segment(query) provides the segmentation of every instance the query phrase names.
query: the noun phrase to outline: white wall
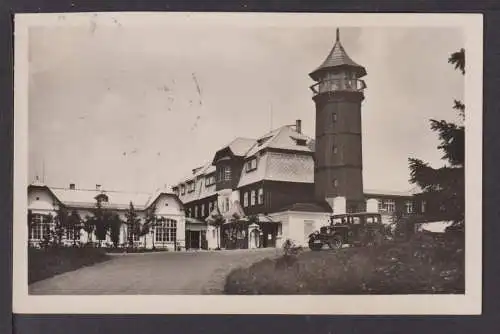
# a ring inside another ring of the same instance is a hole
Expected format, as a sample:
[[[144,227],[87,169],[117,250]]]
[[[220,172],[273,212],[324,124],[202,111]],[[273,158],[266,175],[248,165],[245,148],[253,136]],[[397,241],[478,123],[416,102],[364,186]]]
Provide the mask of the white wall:
[[[156,212],[157,216],[175,220],[177,223],[177,243],[181,248],[185,248],[185,216],[182,206],[173,196],[166,194],[162,194],[156,201],[157,208]],[[55,217],[57,214],[57,200],[54,198],[49,190],[41,188],[32,188],[28,193],[28,208],[35,214],[51,214]],[[144,245],[148,248],[152,248],[155,235],[154,233],[140,237],[139,245]],[[80,232],[80,243],[86,243],[90,241],[97,242],[95,231],[89,235],[82,229]],[[91,208],[76,208],[68,207],[70,212],[74,210],[80,215],[81,219],[85,219],[86,216],[93,216]],[[119,244],[125,244],[128,242],[127,237],[127,227],[124,222],[120,230],[120,237]],[[126,222],[126,210],[117,210],[116,212],[122,221]],[[144,223],[146,214],[142,211],[137,211],[138,218]],[[105,241],[111,243],[111,238],[109,232]],[[169,248],[174,249],[174,243],[165,245]],[[74,243],[71,241],[65,241],[63,237],[63,242],[68,245]]]
[[[330,214],[328,213],[306,212],[293,212],[289,211],[287,212],[272,214],[271,217],[275,220],[282,222],[282,236],[280,242],[277,242],[277,247],[281,247],[283,243],[286,239],[292,239],[297,245],[308,246],[308,234],[318,229],[322,226],[328,225]],[[306,223],[312,222],[311,231],[305,231]]]

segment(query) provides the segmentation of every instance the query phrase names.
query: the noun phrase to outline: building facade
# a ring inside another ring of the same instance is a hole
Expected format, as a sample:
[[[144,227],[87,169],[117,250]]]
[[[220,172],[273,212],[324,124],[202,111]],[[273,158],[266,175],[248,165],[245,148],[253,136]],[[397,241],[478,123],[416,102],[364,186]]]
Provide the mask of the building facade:
[[[362,79],[367,73],[364,67],[354,62],[348,55],[341,43],[338,28],[335,45],[322,64],[308,75],[316,82],[311,87],[316,108],[315,139],[302,134],[300,119],[293,125],[286,125],[255,139],[237,138],[214,153],[214,158],[203,166],[196,169],[172,188],[185,205],[187,216],[200,222],[213,220],[214,215],[222,217],[222,227],[207,225],[207,248],[230,247],[231,240],[240,247],[279,247],[284,239],[290,238],[301,244],[306,244],[308,235],[314,230],[328,223],[332,213],[358,212],[370,211],[382,213],[384,223],[390,223],[398,216],[422,213],[425,209],[425,201],[418,204],[412,192],[400,193],[385,191],[366,190],[363,186],[361,107],[366,86]],[[258,235],[253,236],[251,226],[258,227]]]
[[[53,241],[56,222],[63,208],[73,220],[72,228],[66,228],[63,232],[61,240],[62,244],[68,246],[79,246],[91,243],[98,244],[102,246],[114,246],[110,231],[107,231],[105,236],[102,240],[98,240],[97,226],[86,228],[85,223],[95,218],[97,201],[104,211],[120,219],[117,247],[129,247],[131,240],[136,247],[179,249],[185,248],[185,241],[186,221],[183,204],[176,195],[169,192],[159,191],[154,194],[142,194],[102,190],[98,184],[95,189],[77,189],[73,183],[67,188],[50,187],[36,180],[28,186],[28,224],[29,246],[40,247],[45,242]],[[131,202],[134,207],[138,221],[143,227],[146,222],[148,214],[154,218],[146,233],[139,233],[127,223],[127,212],[130,208]]]

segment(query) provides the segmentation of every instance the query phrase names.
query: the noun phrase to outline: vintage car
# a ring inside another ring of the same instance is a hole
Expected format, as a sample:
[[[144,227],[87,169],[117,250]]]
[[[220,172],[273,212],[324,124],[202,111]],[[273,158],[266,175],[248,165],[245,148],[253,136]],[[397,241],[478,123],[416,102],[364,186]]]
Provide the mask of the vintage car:
[[[386,227],[383,225],[381,215],[377,213],[350,213],[348,214],[340,214],[331,216],[329,225],[321,227],[320,230],[310,234],[308,243],[311,250],[322,250],[325,246],[331,249],[336,249],[340,248],[344,245],[363,246],[380,243],[385,237],[385,231]]]

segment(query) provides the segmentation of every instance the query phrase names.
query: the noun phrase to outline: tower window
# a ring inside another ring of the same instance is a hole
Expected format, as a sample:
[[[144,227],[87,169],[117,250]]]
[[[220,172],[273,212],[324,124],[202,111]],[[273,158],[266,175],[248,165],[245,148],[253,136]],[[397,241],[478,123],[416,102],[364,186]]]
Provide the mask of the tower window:
[[[332,121],[334,124],[337,120],[337,113],[334,112],[332,115]]]
[[[335,179],[332,181],[333,187],[337,188],[338,186],[338,181],[339,180]]]
[[[337,154],[337,149],[336,145],[333,145],[332,149],[333,153],[333,154]]]

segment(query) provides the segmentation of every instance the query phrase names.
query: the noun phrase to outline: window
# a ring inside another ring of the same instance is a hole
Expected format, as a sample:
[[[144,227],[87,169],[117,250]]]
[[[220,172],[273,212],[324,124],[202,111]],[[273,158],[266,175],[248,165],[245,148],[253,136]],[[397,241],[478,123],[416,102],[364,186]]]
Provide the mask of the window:
[[[305,146],[307,145],[307,141],[304,139],[296,139],[296,144],[299,146]]]
[[[425,213],[426,211],[426,202],[424,199],[421,204],[421,209],[422,213]]]
[[[194,209],[194,217],[197,218],[198,216],[198,206],[195,206]]]
[[[215,184],[215,175],[213,174],[206,176],[205,181],[205,186],[208,187],[214,184]]]
[[[256,194],[255,190],[252,190],[251,193],[251,206],[254,206],[256,202]]]
[[[191,213],[191,209],[189,208],[187,208],[186,215],[188,217],[190,217]]]
[[[210,202],[208,208],[209,206],[209,215],[213,210],[213,202]]]
[[[334,145],[332,147],[333,154],[337,154],[337,147],[338,146]]]
[[[264,195],[263,188],[259,188],[258,195],[258,204],[263,204],[264,200]]]
[[[382,206],[381,211],[385,211],[386,212],[391,213],[396,211],[396,207],[395,202],[394,200],[384,200],[380,202],[382,202]]]
[[[131,238],[133,242],[136,242],[140,240],[140,237],[138,233],[134,232],[130,232],[131,234]]]
[[[352,224],[361,224],[361,221],[360,217],[351,217],[350,222]]]
[[[230,181],[231,179],[231,170],[229,166],[225,166],[224,169],[224,181]]]
[[[182,185],[181,188],[181,195],[184,195],[185,193],[185,185]]]
[[[41,199],[38,197],[36,197],[37,202],[39,200]]]
[[[243,203],[244,207],[248,207],[248,192],[245,192],[243,198]]]
[[[76,241],[80,240],[80,229],[78,228],[71,228],[71,227],[66,230],[66,239],[69,240],[74,240]]]
[[[48,218],[44,216],[39,214],[35,214],[34,216],[33,214],[32,224],[31,226],[29,238],[33,240],[37,240],[48,239],[50,236],[50,224]]]
[[[384,211],[384,207],[383,200],[379,200],[377,201],[378,203],[378,210],[379,212]]]
[[[250,159],[252,160],[247,161],[245,165],[246,171],[247,172],[253,171],[253,170],[257,169],[257,159],[255,158]]]
[[[176,240],[176,232],[177,228],[175,220],[168,219],[160,225],[156,227],[155,236],[155,241],[160,243],[165,242],[175,242]]]
[[[225,211],[229,211],[229,203],[230,205],[229,201],[229,198],[226,197],[225,200]]]
[[[405,202],[406,212],[408,213],[413,213],[413,202],[409,200]]]
[[[200,217],[204,217],[205,215],[205,204],[202,204],[201,207],[201,212]]]
[[[332,121],[334,124],[337,120],[337,113],[334,112],[332,115]]]
[[[173,187],[172,190],[178,197],[179,195],[179,188],[177,187]]]
[[[195,183],[192,181],[187,184],[188,188],[188,192],[193,192],[195,189]]]
[[[338,186],[338,180],[336,179],[334,179],[332,183],[333,183],[333,187],[337,188]]]

